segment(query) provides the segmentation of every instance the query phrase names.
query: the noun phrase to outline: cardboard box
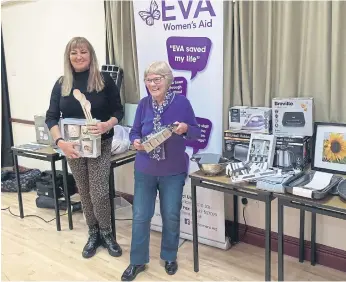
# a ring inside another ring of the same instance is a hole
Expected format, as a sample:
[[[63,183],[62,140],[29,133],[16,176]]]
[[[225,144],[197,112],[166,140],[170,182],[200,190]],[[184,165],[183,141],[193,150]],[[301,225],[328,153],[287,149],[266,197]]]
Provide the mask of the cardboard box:
[[[75,147],[80,153],[81,157],[96,158],[101,155],[101,135],[95,136],[88,133],[86,124],[88,122],[84,119],[79,119],[67,118],[65,119],[61,119],[60,124],[61,133],[63,138],[67,141],[76,143]],[[98,122],[98,120],[94,120],[94,122]]]
[[[36,137],[36,141],[38,144],[42,144],[46,145],[55,146],[55,143],[48,128],[48,127],[45,122],[46,117],[43,113],[42,115],[35,115],[34,118],[35,127]]]
[[[229,129],[239,131],[239,130],[260,133],[270,134],[272,130],[272,112],[271,108],[263,107],[234,106],[229,109]]]
[[[311,161],[311,137],[306,136],[306,137],[295,136],[291,137],[285,136],[276,136],[276,147],[274,161],[274,166],[282,168],[291,167],[297,169],[304,170]]]
[[[313,129],[314,117],[313,112],[314,108],[313,103],[313,98],[274,98],[272,101],[272,106],[273,134],[277,136],[281,135],[290,136],[313,136]]]
[[[273,165],[274,158],[275,152],[276,136],[272,135],[253,133],[251,136],[248,154],[247,160],[248,162],[257,163],[265,163],[267,164],[267,168],[271,168]]]
[[[245,162],[247,160],[247,156],[249,148],[250,138],[251,140],[251,133],[241,132],[234,132],[230,130],[226,130],[225,132],[224,130],[224,156],[230,160],[241,161]]]

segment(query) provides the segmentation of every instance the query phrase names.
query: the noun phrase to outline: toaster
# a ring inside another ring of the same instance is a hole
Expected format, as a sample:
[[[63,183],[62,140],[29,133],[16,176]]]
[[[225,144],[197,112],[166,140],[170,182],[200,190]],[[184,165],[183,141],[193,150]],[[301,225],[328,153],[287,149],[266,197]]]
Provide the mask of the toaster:
[[[242,162],[246,162],[247,161],[247,157],[249,148],[249,146],[244,144],[236,144],[234,147],[234,154],[233,158]]]

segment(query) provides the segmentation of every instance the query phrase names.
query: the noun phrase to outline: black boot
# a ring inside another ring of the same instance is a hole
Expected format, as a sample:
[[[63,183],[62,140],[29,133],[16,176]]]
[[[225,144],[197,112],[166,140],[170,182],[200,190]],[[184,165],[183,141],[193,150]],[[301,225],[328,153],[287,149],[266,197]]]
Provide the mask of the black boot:
[[[113,236],[111,229],[106,229],[108,230],[101,230],[101,234],[102,246],[107,249],[109,254],[114,257],[120,257],[122,254],[122,250],[121,248]]]
[[[101,246],[101,239],[99,229],[97,225],[95,225],[89,227],[89,237],[87,242],[83,249],[82,256],[85,258],[90,258],[95,255],[96,251],[99,246]]]
[[[139,273],[145,270],[145,265],[129,265],[125,271],[124,272],[121,278],[122,281],[130,281],[134,280]]]
[[[173,275],[177,272],[178,266],[177,262],[175,261],[166,261],[165,264],[165,269],[167,274],[169,275]]]

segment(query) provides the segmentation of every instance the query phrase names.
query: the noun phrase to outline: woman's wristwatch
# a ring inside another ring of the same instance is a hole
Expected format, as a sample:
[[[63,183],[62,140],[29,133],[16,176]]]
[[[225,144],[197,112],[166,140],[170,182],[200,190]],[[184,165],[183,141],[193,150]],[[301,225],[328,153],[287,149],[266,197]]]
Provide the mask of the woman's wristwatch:
[[[55,145],[58,146],[58,142],[62,140],[64,141],[64,139],[60,137],[61,138],[57,138],[55,141]]]

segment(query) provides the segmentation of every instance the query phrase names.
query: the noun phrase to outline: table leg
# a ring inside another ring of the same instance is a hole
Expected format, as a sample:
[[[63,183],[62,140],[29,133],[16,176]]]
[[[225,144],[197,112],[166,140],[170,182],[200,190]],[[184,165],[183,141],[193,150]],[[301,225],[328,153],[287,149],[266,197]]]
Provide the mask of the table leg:
[[[70,195],[69,193],[67,179],[68,173],[67,162],[66,158],[63,158],[62,161],[63,179],[64,190],[65,198],[67,206],[68,217],[69,225],[69,229],[72,230],[73,228],[73,224],[71,206]]]
[[[279,197],[278,202],[278,281],[283,281],[284,279],[284,259],[283,255],[284,249],[283,241],[284,223],[284,207]]]
[[[14,153],[13,152],[14,166],[15,172],[17,185],[18,201],[19,206],[20,218],[24,218],[23,204],[22,197],[22,193],[20,181],[19,169],[18,162],[18,156]]]
[[[233,243],[239,242],[239,225],[238,208],[238,197],[237,195],[233,195],[233,210],[234,218],[232,226],[232,236],[231,241],[232,239]]]
[[[300,209],[300,225],[299,250],[299,262],[304,262],[305,256],[305,243],[304,238],[305,220],[305,211],[302,209]]]
[[[270,281],[271,279],[271,203],[270,196],[266,196],[265,209],[265,281]]]
[[[316,263],[316,213],[312,212],[311,215],[311,265],[315,265]]]
[[[57,184],[56,175],[55,160],[51,160],[52,179],[53,188],[53,192],[55,203],[55,207],[56,223],[57,231],[61,231],[60,217],[59,208],[59,203],[57,195]]]
[[[198,230],[197,225],[198,227],[197,218],[197,207],[196,190],[196,186],[194,182],[195,181],[192,181],[191,186],[192,210],[192,215],[193,235],[193,251],[194,267],[194,271],[197,272],[199,271],[199,267],[198,248]]]
[[[111,221],[113,237],[116,239],[116,235],[115,216],[115,211],[114,202],[115,196],[114,177],[114,169],[112,166],[110,170],[109,181],[109,195],[110,199],[111,215]]]

